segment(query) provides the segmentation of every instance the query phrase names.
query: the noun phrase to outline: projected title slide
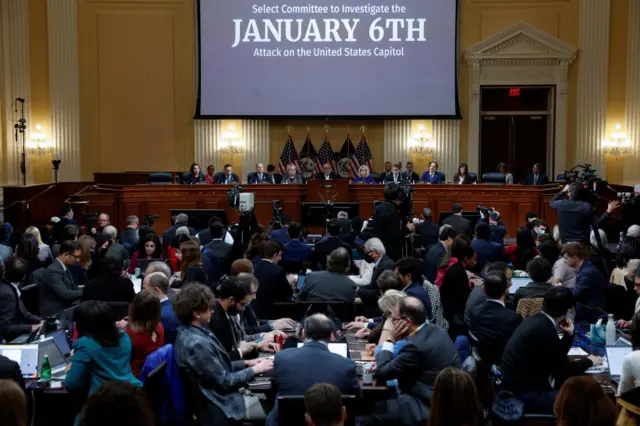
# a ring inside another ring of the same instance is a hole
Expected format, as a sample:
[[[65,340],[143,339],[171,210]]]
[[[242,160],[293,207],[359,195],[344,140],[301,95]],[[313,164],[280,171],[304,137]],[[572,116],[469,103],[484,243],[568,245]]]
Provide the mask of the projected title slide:
[[[256,57],[272,58],[277,57],[371,57],[385,58],[405,56],[405,43],[419,43],[427,41],[426,34],[426,18],[413,16],[409,7],[400,4],[382,5],[283,5],[253,4],[250,11],[252,19],[233,19],[232,48],[246,50],[247,54]]]

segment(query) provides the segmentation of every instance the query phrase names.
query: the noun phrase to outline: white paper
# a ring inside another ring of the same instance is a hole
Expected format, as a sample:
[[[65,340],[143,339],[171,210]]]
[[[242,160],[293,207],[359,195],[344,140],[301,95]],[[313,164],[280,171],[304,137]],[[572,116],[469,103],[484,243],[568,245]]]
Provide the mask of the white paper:
[[[569,356],[588,356],[588,353],[581,348],[577,347],[573,347],[569,350],[568,355]]]
[[[18,350],[17,350],[6,349],[2,350],[2,355],[15,362],[19,364],[21,363],[21,359],[22,351],[18,349]]]

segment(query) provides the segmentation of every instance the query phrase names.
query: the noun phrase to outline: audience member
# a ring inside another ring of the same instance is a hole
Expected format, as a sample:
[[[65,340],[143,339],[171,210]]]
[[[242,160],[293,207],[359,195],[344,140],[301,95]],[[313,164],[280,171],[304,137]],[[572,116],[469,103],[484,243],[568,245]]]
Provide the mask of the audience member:
[[[439,242],[439,226],[433,222],[432,211],[429,207],[422,210],[422,222],[415,224],[415,232],[418,237],[418,243],[420,247],[427,249]]]
[[[616,424],[616,408],[610,397],[604,391],[602,385],[591,377],[587,376],[569,378],[561,387],[554,405],[554,413],[557,419],[557,426],[611,426]]]
[[[132,254],[129,265],[128,272],[133,275],[139,266],[139,260],[146,259],[162,259],[162,248],[158,236],[154,234],[147,234],[140,240],[138,249]]]
[[[101,385],[112,380],[128,382],[136,386],[142,386],[131,371],[131,360],[132,348],[131,341],[126,333],[117,329],[113,319],[111,308],[104,302],[96,301],[86,301],[78,305],[74,310],[73,317],[78,335],[78,339],[73,343],[73,356],[65,380],[67,389],[89,389],[89,395],[93,394]]]
[[[402,291],[408,296],[414,297],[421,301],[424,307],[428,320],[432,321],[433,317],[433,310],[430,298],[423,287],[422,266],[421,262],[416,257],[406,257],[395,263],[394,268],[403,286]]]
[[[474,267],[476,263],[475,254],[469,243],[458,237],[454,242],[451,249],[451,257],[458,261],[448,268],[444,276],[443,283],[440,292],[445,318],[449,324],[449,334],[454,338],[459,335],[465,335],[467,331],[467,327],[464,321],[464,313],[467,299],[471,291],[471,285],[466,270]]]
[[[327,270],[327,257],[336,249],[340,247],[344,248],[348,253],[351,252],[351,247],[340,239],[339,236],[341,228],[340,225],[336,219],[330,219],[327,226],[328,238],[315,244],[313,252],[311,255],[312,263],[312,270]]]
[[[131,303],[135,295],[134,284],[128,277],[123,274],[123,269],[122,265],[117,259],[111,258],[107,258],[103,261],[104,265],[101,269],[104,271],[101,276],[90,281],[86,286],[82,294],[82,301],[93,300],[97,300],[107,302],[116,302]]]
[[[160,272],[153,272],[145,276],[142,285],[143,288],[154,292],[160,301],[160,317],[163,329],[164,329],[164,344],[173,344],[175,341],[176,334],[180,324],[175,314],[172,303],[168,296],[169,286],[169,278],[164,274]]]
[[[640,313],[640,267],[636,266],[636,272],[634,272],[634,289],[637,298],[635,304],[634,314]],[[621,319],[616,322],[619,327],[626,328],[630,327],[633,321],[626,321]],[[640,342],[640,338],[638,341]]]
[[[173,275],[178,278],[170,285],[175,288],[180,288],[183,284],[192,282],[207,283],[206,275],[203,266],[200,248],[197,242],[193,239],[190,239],[180,244],[181,261],[180,264],[180,272]]]
[[[253,308],[252,303],[249,303],[241,313],[239,317],[246,335],[255,335],[261,333],[265,333],[276,330],[291,330],[295,328],[296,324],[291,318],[282,318],[270,321],[258,319]],[[256,299],[259,286],[259,282],[253,274],[241,272],[237,275],[239,280],[248,282],[251,287],[251,301]]]
[[[258,318],[269,319],[276,319],[278,315],[274,303],[280,301],[291,300],[293,294],[293,290],[282,267],[278,265],[282,255],[282,247],[277,241],[265,241],[263,248],[263,258],[254,265],[254,274],[260,283],[256,300],[252,303],[256,314]]]
[[[604,277],[600,271],[587,259],[588,254],[586,247],[579,243],[570,243],[562,246],[565,263],[576,271],[576,282],[575,287],[571,289],[577,302],[592,308],[605,308],[605,296],[606,282]]]
[[[245,415],[245,401],[238,389],[246,385],[255,375],[272,371],[273,361],[263,358],[247,361],[241,360],[231,361],[219,340],[208,328],[215,302],[215,298],[208,287],[197,283],[188,285],[177,294],[174,307],[176,314],[182,325],[178,332],[174,349],[178,366],[195,379],[202,394],[202,411],[200,419],[203,425],[228,426],[226,425],[240,426]]]
[[[131,357],[131,368],[134,375],[138,377],[148,355],[160,348],[164,345],[164,329],[161,320],[161,309],[160,300],[155,291],[148,289],[144,289],[135,296],[131,304],[127,328],[126,329],[131,341],[132,350]]]
[[[62,229],[60,235],[61,239],[57,240],[58,242],[52,246],[52,253],[55,259],[59,256],[60,252],[60,247],[63,241],[77,241],[79,234],[79,227],[75,224],[69,224]]]
[[[21,389],[25,388],[24,380],[20,365],[19,363],[4,356],[0,354],[0,380],[9,380],[13,381],[18,384]],[[1,415],[1,410],[0,411],[0,417]]]
[[[53,260],[53,255],[50,246],[44,243],[40,232],[38,228],[34,226],[29,226],[25,232],[24,237],[31,236],[35,238],[38,246],[38,257],[40,261],[45,265],[43,266],[48,266]]]
[[[230,271],[230,276],[236,276],[241,273],[253,274],[254,270],[253,263],[248,259],[237,259],[232,263]]]
[[[81,298],[82,294],[82,290],[77,287],[72,278],[68,268],[80,258],[80,249],[77,241],[64,241],[60,247],[60,252],[56,260],[46,269],[39,286],[39,313],[42,317],[46,317],[59,314]]]
[[[483,284],[479,286],[474,286],[469,295],[465,307],[464,322],[469,325],[469,315],[472,308],[483,306],[487,299],[486,295],[484,291]],[[507,281],[508,288],[511,288],[512,282],[513,270],[504,262],[493,262],[485,266],[483,270],[484,277],[496,272],[504,274]],[[511,303],[505,303],[510,307]]]
[[[219,258],[223,265],[224,271],[228,271],[232,261],[231,254],[233,246],[225,242],[223,238],[225,233],[225,229],[223,224],[219,222],[214,222],[210,224],[209,229],[211,237],[211,242],[204,246],[203,251],[210,250]]]
[[[24,235],[13,256],[18,257],[24,260],[26,264],[26,273],[21,285],[28,285],[37,281],[34,276],[34,272],[46,265],[39,259],[39,252],[40,252],[36,238],[34,236]]]
[[[471,223],[467,218],[462,217],[463,209],[462,204],[458,203],[454,203],[452,206],[452,215],[446,218],[442,223],[444,225],[448,225],[454,228],[457,232],[457,234],[465,235],[470,238],[472,235],[472,228]]]
[[[369,336],[369,331],[382,325],[384,321],[391,313],[391,305],[386,311],[380,307],[380,300],[388,291],[393,290],[401,292],[404,285],[399,276],[393,269],[389,269],[382,272],[379,276],[376,283],[379,289],[378,298],[376,302],[379,309],[381,309],[382,315],[372,318],[368,318],[365,316],[358,316],[351,322],[346,325],[346,329],[351,331],[358,330],[356,336],[359,338],[363,338]]]
[[[70,225],[74,225],[77,230],[77,224],[74,218],[74,212],[70,204],[65,203],[61,209],[60,214],[59,221],[54,225],[53,230],[54,240],[60,243],[70,239],[67,231],[66,226]],[[53,256],[58,257],[54,250]]]
[[[407,295],[403,292],[396,289],[389,289],[384,292],[378,301],[378,307],[382,313],[381,317],[375,319],[375,328],[373,328],[368,336],[368,341],[376,345],[375,355],[383,347],[377,343],[381,341],[381,336],[383,332],[390,333],[393,327],[393,321],[392,317],[393,309],[401,299]],[[394,357],[398,354],[399,350],[406,344],[406,340],[402,339],[394,343]],[[355,337],[360,337],[357,333]],[[386,273],[392,271],[384,271]]]
[[[525,213],[525,223],[523,226],[528,228],[529,230],[533,230],[533,229],[535,222],[538,218],[538,216],[536,212],[530,212],[532,211]]]
[[[423,264],[423,273],[427,280],[435,285],[438,269],[445,254],[449,252],[458,233],[454,228],[449,225],[445,225],[440,228],[439,235],[439,242],[429,248],[425,256]]]
[[[288,228],[291,221],[289,217],[284,216],[279,219],[274,219],[274,223],[271,231],[268,236],[270,240],[279,242],[283,246],[287,244],[290,240],[288,233]]]
[[[3,407],[0,411],[0,423],[4,426],[27,426],[28,415],[27,406],[27,401],[26,396],[23,390],[15,381],[12,380],[0,379],[0,407]]]
[[[316,383],[305,391],[304,396],[304,401],[306,409],[305,419],[307,426],[343,426],[347,416],[346,409],[342,404],[342,396],[339,389],[333,385],[325,383]]]
[[[573,375],[580,374],[593,365],[602,363],[598,357],[590,356],[585,359],[571,362],[567,355],[574,339],[574,324],[567,314],[575,306],[575,300],[570,290],[563,287],[558,286],[551,289],[545,296],[542,311],[528,318],[518,327],[509,340],[505,348],[500,366],[503,374],[502,388],[512,393],[525,404],[525,412],[534,413],[552,413],[557,392],[551,386],[550,378],[555,379],[556,386],[561,385],[563,380]],[[563,337],[558,339],[558,329],[563,333]]]
[[[393,269],[394,263],[390,257],[386,255],[386,249],[381,240],[375,237],[367,240],[364,246],[364,262],[373,265],[371,280],[368,284],[357,289],[357,296],[360,297],[365,307],[365,314],[371,316],[377,315],[377,301],[380,295],[380,290],[377,283],[379,276],[383,271]]]
[[[260,259],[262,248],[263,243],[268,239],[265,233],[263,228],[259,225],[257,231],[250,237],[248,246],[245,254],[245,258],[255,263]]]
[[[339,301],[349,304],[354,303],[356,291],[356,285],[354,281],[349,278],[348,274],[350,267],[351,260],[348,252],[345,248],[339,247],[329,254],[327,258],[326,271],[318,271],[309,273],[305,278],[303,287],[298,294],[298,300],[310,302]]]
[[[117,230],[113,225],[109,225],[104,228],[103,233],[108,237],[111,242],[107,250],[106,257],[112,257],[124,263],[124,260],[129,259],[129,253],[127,249],[121,244],[116,242],[117,240]]]
[[[77,239],[80,250],[80,257],[68,268],[74,281],[77,286],[85,286],[89,280],[94,278],[98,275],[99,269],[95,264],[94,257],[96,241],[92,236],[84,235]],[[89,275],[90,269],[92,275],[90,279]]]
[[[169,266],[164,262],[160,261],[155,261],[150,263],[145,271],[145,276],[155,272],[157,272],[161,273],[170,279],[171,277],[171,270]]]
[[[295,222],[291,222],[288,228],[288,233],[290,240],[285,246],[282,260],[288,264],[292,263],[301,268],[304,261],[308,260],[312,252],[312,248],[302,241],[301,242],[302,226]]]
[[[304,345],[299,348],[290,348],[276,354],[274,359],[273,384],[278,396],[303,395],[310,387],[317,383],[328,383],[337,387],[342,394],[353,395],[359,395],[360,391],[356,371],[356,365],[354,361],[329,351],[328,345],[332,340],[333,334],[336,326],[333,321],[323,314],[315,314],[308,317],[304,322],[302,334]],[[274,426],[278,424],[278,405],[269,414],[267,425]],[[311,364],[315,368],[308,368]]]
[[[428,426],[481,426],[483,423],[483,416],[474,380],[470,375],[460,369],[448,367],[441,371],[435,381],[433,392],[433,397]]]
[[[626,355],[622,364],[622,372],[619,381],[619,385],[617,390],[618,396],[636,387],[640,386],[640,314],[636,313],[629,323],[629,327],[630,339],[633,347],[633,351]]]
[[[538,254],[536,250],[535,245],[531,233],[527,228],[522,227],[518,229],[516,236],[516,243],[508,246],[505,250],[505,257],[507,262],[510,262],[515,270],[521,270],[526,271],[527,267],[527,263],[531,260]]]
[[[168,254],[164,257],[168,257],[169,248],[174,241],[177,235],[177,229],[181,227],[186,227],[190,235],[195,235],[195,229],[187,226],[188,220],[188,215],[184,213],[181,213],[176,216],[174,225],[168,229],[163,232],[162,235],[163,252]]]
[[[155,422],[155,417],[142,390],[138,387],[126,382],[112,381],[106,383],[96,390],[87,400],[79,417],[78,426],[137,426],[144,425],[153,426]]]
[[[489,225],[485,223],[481,223],[476,229],[476,238],[472,243],[472,247],[476,255],[478,264],[483,266],[488,263],[504,260],[504,247],[498,243],[490,241],[491,235],[491,230]]]
[[[19,287],[19,283],[23,280],[26,273],[26,263],[22,258],[14,257],[5,262],[6,270],[4,274],[4,278],[0,280],[0,340],[3,339],[9,342],[21,335],[30,333],[39,329],[43,324],[40,318],[27,311],[20,297],[21,293]]]
[[[541,257],[536,257],[527,264],[527,271],[532,281],[517,290],[514,296],[513,303],[514,308],[517,309],[520,300],[526,298],[544,298],[545,294],[554,286],[549,282],[552,277],[552,268],[550,263]]]
[[[126,221],[125,229],[121,233],[119,239],[120,242],[131,255],[135,249],[138,248],[140,237],[138,230],[139,224],[139,220],[137,216],[131,215],[132,216],[127,216]]]

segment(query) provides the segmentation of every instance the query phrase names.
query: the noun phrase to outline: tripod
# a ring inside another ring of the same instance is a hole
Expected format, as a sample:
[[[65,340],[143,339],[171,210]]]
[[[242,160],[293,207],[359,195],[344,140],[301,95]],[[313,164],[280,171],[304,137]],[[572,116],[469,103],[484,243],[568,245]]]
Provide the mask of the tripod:
[[[14,102],[14,111],[20,114],[19,118],[14,126],[15,131],[14,136],[15,142],[17,146],[19,138],[21,138],[21,154],[20,171],[22,175],[22,182],[26,187],[26,125],[27,121],[24,114],[24,106],[25,100],[22,98],[16,98]]]

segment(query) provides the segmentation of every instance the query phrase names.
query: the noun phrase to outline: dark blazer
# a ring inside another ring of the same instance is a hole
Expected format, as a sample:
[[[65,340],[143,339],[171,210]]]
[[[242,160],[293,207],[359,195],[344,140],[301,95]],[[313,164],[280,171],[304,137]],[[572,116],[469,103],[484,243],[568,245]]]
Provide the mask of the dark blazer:
[[[392,172],[385,174],[384,180],[384,183],[393,183],[394,181],[394,176]],[[402,183],[406,181],[407,177],[403,172],[399,172],[397,178],[397,183]]]
[[[343,395],[359,395],[360,391],[356,371],[356,366],[355,362],[340,355],[330,352],[325,343],[316,341],[307,341],[301,348],[289,348],[277,353],[274,358],[273,383],[278,396],[301,396],[313,385],[317,383],[327,383],[335,385]],[[278,425],[278,410],[276,406],[267,419],[267,425],[272,426]],[[308,368],[311,364],[315,368]]]
[[[225,173],[220,173],[216,174],[216,183],[219,184],[225,184],[227,179],[227,177]],[[232,172],[229,178],[229,179],[230,184],[237,183],[241,182],[237,174]]]
[[[525,286],[518,288],[514,296],[513,301],[513,306],[516,310],[520,299],[529,298],[544,298],[545,294],[552,288],[555,287],[551,284],[546,282],[530,282]]]
[[[196,184],[201,184],[206,182],[206,178],[204,174],[200,173],[197,177],[191,173],[184,173],[183,176],[182,183],[185,184],[191,185]]]
[[[426,279],[432,283],[435,284],[437,273],[438,268],[443,258],[447,251],[444,245],[438,240],[438,242],[430,247],[426,253],[423,264],[423,273]]]
[[[174,344],[176,337],[178,328],[180,327],[180,323],[175,314],[173,307],[172,301],[167,298],[161,302],[161,320],[164,330],[164,340],[165,344]]]
[[[440,291],[441,300],[445,319],[449,322],[450,326],[449,331],[452,337],[466,333],[467,327],[464,321],[464,314],[467,299],[471,291],[469,283],[468,277],[462,263],[458,262],[452,266],[446,271]]]
[[[239,351],[235,334],[233,328],[232,319],[226,314],[219,302],[216,302],[209,324],[209,327],[218,339],[226,351],[232,361],[241,359],[242,357]]]
[[[374,218],[373,231],[375,236],[379,238],[385,247],[387,255],[393,260],[397,260],[401,257],[402,249],[403,234],[404,230],[401,229],[400,216],[395,204],[387,202],[383,202],[374,211]]]
[[[187,226],[187,223],[177,222],[174,225],[163,232],[162,236],[163,254],[165,258],[169,258],[168,253],[168,249],[171,244],[176,236],[176,232],[178,228],[183,226]],[[190,235],[194,236],[196,233],[194,228],[188,227]]]
[[[274,184],[280,184],[282,180],[283,175],[278,173],[273,173],[272,176],[272,180]]]
[[[393,352],[381,349],[376,358],[377,367],[375,373],[375,378],[382,381],[397,379],[399,389],[401,393],[398,398],[386,402],[389,411],[397,411],[399,423],[408,425],[423,424],[427,422],[433,387],[436,378],[441,371],[448,367],[460,367],[460,361],[457,349],[455,345],[443,329],[435,325],[426,323],[422,326],[416,334],[407,338],[407,342],[394,359]]]
[[[121,264],[125,260],[130,258],[128,250],[121,244],[117,243],[112,243],[108,248],[104,258],[110,258],[118,260]]]
[[[467,173],[463,178],[463,183],[461,184],[472,184],[477,181],[477,177],[475,174]],[[460,175],[454,173],[453,178],[453,183],[455,184],[459,184],[460,179]]]
[[[252,335],[272,331],[272,328],[268,321],[264,321],[257,318],[252,303],[244,307],[246,308],[240,314],[243,326],[244,326],[245,334]]]
[[[404,181],[417,183],[420,181],[420,177],[418,173],[414,172],[411,172],[411,173],[404,171],[406,172],[403,172],[404,177]]]
[[[302,174],[296,174],[295,178],[291,179],[288,175],[283,175],[280,182],[282,184],[304,184],[305,180]]]
[[[592,308],[598,307],[604,309],[606,301],[605,292],[607,284],[605,278],[599,270],[589,261],[585,260],[579,270],[576,271],[576,282],[575,286],[572,290],[577,302],[587,305]]]
[[[278,311],[274,305],[274,302],[291,300],[293,294],[293,290],[286,277],[284,269],[278,265],[263,259],[258,262],[254,265],[254,275],[258,280],[260,284],[258,290],[256,299],[252,303],[256,314],[258,318],[271,319],[275,319],[279,318]]]
[[[334,272],[324,271],[312,272],[306,276],[303,287],[298,295],[298,300],[310,302],[337,301],[341,301],[350,304],[354,304],[356,289],[356,283],[346,275]]]
[[[211,241],[210,243],[205,246],[205,248],[210,249],[220,260],[227,270],[230,266],[231,260],[231,253],[233,246],[227,243],[220,239],[216,239]]]
[[[537,185],[545,185],[549,183],[548,176],[547,178],[546,174],[542,172],[538,174],[538,178],[536,184]],[[525,181],[525,185],[534,185],[534,177],[533,173],[531,173],[526,176]]]
[[[14,380],[24,391],[25,386],[24,379],[21,372],[20,365],[16,362],[4,356],[0,355],[0,379]]]
[[[556,387],[560,386],[562,381],[580,368],[583,372],[593,364],[587,359],[571,363],[567,356],[568,352],[572,345],[573,337],[565,333],[562,339],[558,339],[558,333],[554,324],[544,313],[540,312],[524,320],[522,324],[517,328],[509,340],[504,350],[500,367],[503,375],[503,386],[508,390],[515,392],[531,391],[536,392],[546,392],[552,389],[549,382],[549,377],[553,376],[556,380]]]
[[[389,175],[393,172],[389,171],[391,172],[383,172],[379,174],[378,178],[378,182],[383,183],[387,182],[386,181],[387,175]]]
[[[392,259],[385,255],[380,260],[377,266],[374,266],[371,282],[365,286],[358,288],[357,294],[365,304],[377,306],[377,301],[380,296],[380,290],[376,282],[380,275],[383,271],[392,269],[394,265],[394,261]]]
[[[282,245],[286,245],[290,242],[290,238],[288,234],[288,226],[286,226],[279,229],[272,229],[269,235],[269,239],[280,242]]]
[[[418,236],[420,245],[425,248],[429,248],[439,242],[439,226],[431,221],[425,221],[416,225],[416,233]]]
[[[61,217],[59,222],[54,225],[53,232],[53,238],[56,242],[60,243],[63,237],[62,236],[65,226],[73,224],[73,225],[77,225],[77,222],[73,219],[69,219],[65,217]],[[54,258],[56,255],[54,253]]]
[[[482,360],[487,362],[488,365],[499,364],[505,347],[509,339],[523,319],[512,310],[495,301],[487,300],[483,305],[477,306],[471,309],[469,315],[469,331],[477,340],[476,346]]]
[[[133,228],[127,228],[123,230],[119,237],[119,241],[125,248],[130,255],[138,248],[139,244],[139,237],[138,230]]]
[[[298,240],[292,240],[285,245],[285,250],[282,257],[284,262],[302,262],[308,259],[312,251],[311,247],[303,242]]]
[[[315,179],[318,180],[326,180],[324,172],[320,172],[315,174]],[[331,172],[329,175],[331,180],[336,180],[341,178],[339,174],[334,172]]]
[[[274,182],[271,175],[265,172],[263,172],[261,177],[257,172],[252,172],[248,174],[248,184],[274,183]]]
[[[427,171],[422,174],[421,179],[422,182],[434,184],[444,184],[446,181],[445,175],[441,172],[438,171],[434,173],[433,177],[431,177],[431,175],[429,171]]]
[[[39,286],[39,313],[42,317],[46,317],[59,314],[63,311],[71,306],[82,297],[82,290],[78,289],[71,276],[69,270],[65,270],[59,260],[55,259],[51,265],[46,269]]]
[[[476,259],[478,263],[483,264],[490,263],[496,261],[502,261],[504,258],[504,247],[497,243],[482,239],[475,239],[472,243],[472,247],[476,255]]]
[[[8,342],[23,334],[31,333],[30,326],[39,322],[41,319],[27,311],[16,290],[12,284],[3,280],[0,283],[0,338]]]
[[[132,303],[135,293],[133,282],[128,278],[124,276],[106,274],[88,282],[84,290],[82,296],[82,301],[97,300],[107,302],[119,302]]]
[[[445,219],[443,222],[443,225],[449,225],[453,227],[459,234],[464,234],[471,238],[472,235],[471,222],[467,219],[459,215],[453,214]]]
[[[346,243],[339,239],[339,237],[330,237],[325,240],[323,240],[315,244],[311,257],[312,259],[312,270],[326,269],[327,256],[332,252],[338,248],[342,247],[346,249],[349,254],[351,253],[351,247]]]

